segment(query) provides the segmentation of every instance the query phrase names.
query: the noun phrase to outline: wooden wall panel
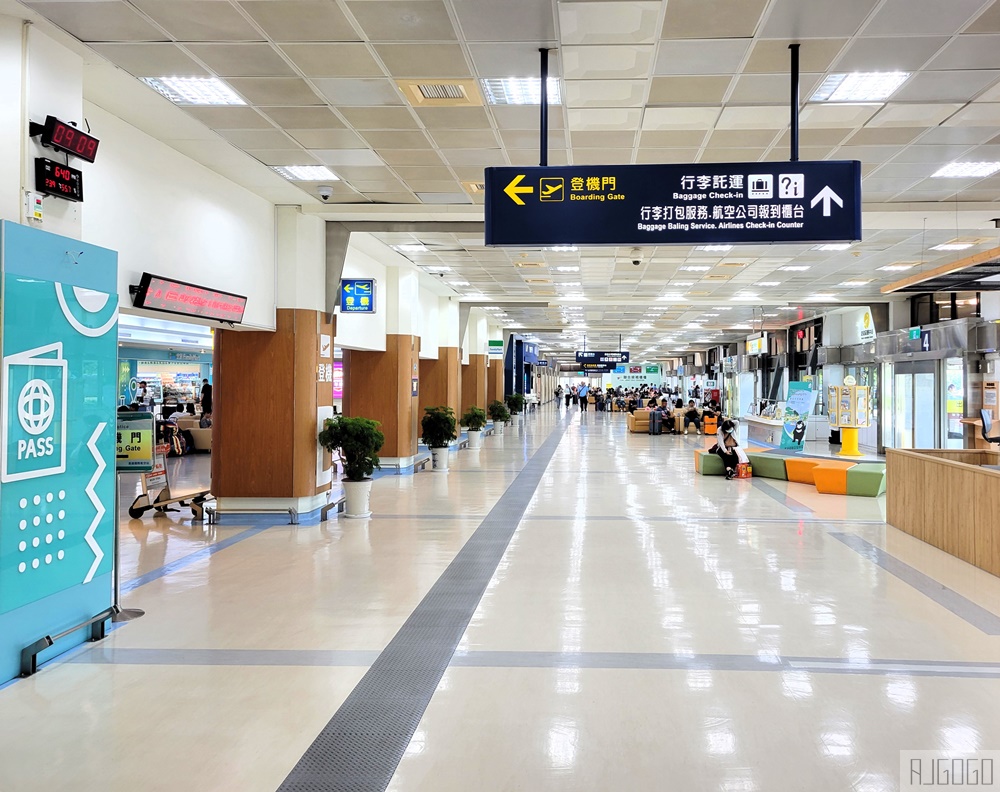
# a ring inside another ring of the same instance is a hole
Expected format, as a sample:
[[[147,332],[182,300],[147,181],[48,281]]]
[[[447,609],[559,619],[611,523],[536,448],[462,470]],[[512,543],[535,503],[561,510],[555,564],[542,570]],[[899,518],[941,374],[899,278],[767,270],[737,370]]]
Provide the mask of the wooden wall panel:
[[[462,367],[462,389],[461,404],[463,412],[471,406],[477,406],[485,410],[487,405],[487,356],[471,354],[469,358],[470,363]]]
[[[264,498],[293,498],[313,496],[316,492],[318,341],[320,317],[314,310],[278,309],[276,317],[276,332],[221,330],[216,333],[214,371],[216,397],[214,401],[212,470],[213,492],[217,497]]]
[[[461,383],[462,379],[461,352],[457,347],[439,347],[437,359],[424,359],[419,361],[420,373],[418,408],[418,427],[425,407],[436,406],[451,406],[459,418],[464,407],[461,397]]]
[[[503,401],[503,393],[504,377],[503,360],[496,358],[489,360],[487,375],[487,402],[490,403],[497,400]]]
[[[366,417],[381,422],[386,441],[380,454],[386,457],[406,457],[416,454],[418,397],[412,397],[411,379],[419,373],[419,341],[412,336],[386,335],[386,352],[344,350],[344,387],[343,410],[345,415]]]

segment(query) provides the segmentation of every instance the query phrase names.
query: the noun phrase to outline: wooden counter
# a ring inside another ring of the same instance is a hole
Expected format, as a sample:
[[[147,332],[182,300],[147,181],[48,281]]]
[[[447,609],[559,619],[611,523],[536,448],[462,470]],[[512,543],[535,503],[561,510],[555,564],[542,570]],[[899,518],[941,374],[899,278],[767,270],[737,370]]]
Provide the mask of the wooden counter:
[[[1000,575],[1000,512],[996,505],[1000,500],[1000,471],[985,469],[981,465],[1000,465],[1000,451],[927,449],[909,450],[887,449],[887,497],[886,502],[887,522],[896,528],[995,575]]]

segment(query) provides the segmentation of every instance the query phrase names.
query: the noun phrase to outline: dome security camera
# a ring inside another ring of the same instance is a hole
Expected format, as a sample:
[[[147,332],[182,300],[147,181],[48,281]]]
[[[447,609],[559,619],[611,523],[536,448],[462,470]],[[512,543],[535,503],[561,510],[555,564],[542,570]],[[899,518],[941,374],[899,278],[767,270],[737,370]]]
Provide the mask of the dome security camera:
[[[331,198],[333,194],[333,187],[326,185],[320,185],[317,190],[319,197],[325,202]]]

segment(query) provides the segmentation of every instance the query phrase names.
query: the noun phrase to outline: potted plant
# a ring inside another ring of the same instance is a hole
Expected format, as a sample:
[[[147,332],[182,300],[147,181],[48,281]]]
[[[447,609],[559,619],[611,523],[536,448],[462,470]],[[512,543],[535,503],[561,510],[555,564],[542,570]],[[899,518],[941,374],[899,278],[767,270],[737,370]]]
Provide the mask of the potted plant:
[[[456,435],[457,423],[453,409],[447,406],[425,407],[425,414],[421,420],[422,436],[422,442],[430,448],[433,461],[433,469],[440,472],[448,472],[448,463],[449,445]]]
[[[378,453],[386,440],[378,422],[367,418],[342,416],[332,419],[326,419],[318,437],[319,444],[331,453],[337,451],[344,468],[343,485],[346,499],[345,516],[353,518],[363,518],[372,515],[369,507],[372,482],[371,475],[375,469],[381,469]]]
[[[470,406],[461,418],[461,425],[467,428],[469,441],[468,449],[479,449],[482,445],[482,430],[486,423],[487,419],[486,411],[476,406]]]
[[[504,403],[498,400],[495,400],[488,405],[488,411],[489,417],[493,420],[495,433],[498,435],[502,435],[505,423],[510,420],[511,416],[509,411]]]
[[[522,393],[515,393],[508,394],[505,399],[506,405],[514,419],[514,423],[520,422],[525,403],[525,397]]]

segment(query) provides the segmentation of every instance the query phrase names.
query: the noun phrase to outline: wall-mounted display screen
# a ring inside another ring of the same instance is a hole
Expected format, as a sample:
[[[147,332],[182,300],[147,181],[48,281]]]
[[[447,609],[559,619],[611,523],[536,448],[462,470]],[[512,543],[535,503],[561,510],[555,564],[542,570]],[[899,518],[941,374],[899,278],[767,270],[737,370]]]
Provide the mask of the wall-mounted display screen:
[[[247,297],[216,290],[184,282],[144,273],[134,297],[133,306],[143,309],[204,318],[222,322],[241,323],[245,312]]]
[[[766,334],[760,336],[746,339],[746,354],[751,356],[758,355],[764,355],[767,351],[767,345]]]
[[[35,187],[36,191],[46,195],[51,195],[75,202],[83,202],[83,175],[81,171],[45,158],[35,158]]]

